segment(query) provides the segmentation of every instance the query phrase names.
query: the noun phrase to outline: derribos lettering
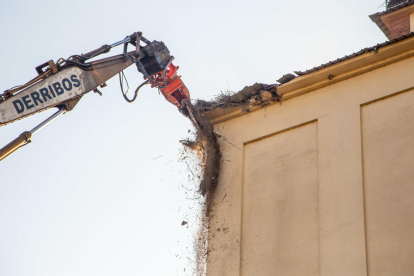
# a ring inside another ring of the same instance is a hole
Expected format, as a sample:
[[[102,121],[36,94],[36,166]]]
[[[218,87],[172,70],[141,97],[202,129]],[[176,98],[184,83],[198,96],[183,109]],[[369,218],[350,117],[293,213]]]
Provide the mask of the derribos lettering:
[[[18,114],[30,109],[38,105],[46,102],[65,93],[65,91],[72,91],[73,87],[77,88],[81,85],[80,81],[76,75],[71,75],[70,79],[65,77],[61,82],[55,82],[47,87],[40,88],[38,91],[31,92],[30,95],[24,96],[20,99],[15,100],[12,102]]]

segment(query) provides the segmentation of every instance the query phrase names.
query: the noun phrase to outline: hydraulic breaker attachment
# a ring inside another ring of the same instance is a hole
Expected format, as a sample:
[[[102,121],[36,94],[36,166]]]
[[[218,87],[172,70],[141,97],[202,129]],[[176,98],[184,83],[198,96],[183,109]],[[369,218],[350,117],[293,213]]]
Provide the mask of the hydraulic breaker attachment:
[[[160,72],[151,76],[151,87],[158,87],[159,91],[162,93],[166,100],[179,108],[182,114],[183,114],[190,119],[195,127],[199,130],[201,130],[200,123],[196,118],[191,102],[189,91],[177,73],[179,66],[174,66],[171,61],[167,66],[163,72]]]
[[[169,64],[163,72],[160,72],[151,76],[152,80],[160,85],[158,86],[151,82],[151,87],[158,87],[160,92],[162,93],[166,100],[173,104],[181,109],[184,108],[183,100],[190,100],[190,96],[189,92],[187,88],[181,79],[181,76],[177,75],[177,71],[179,68],[179,66],[175,66],[170,62]]]

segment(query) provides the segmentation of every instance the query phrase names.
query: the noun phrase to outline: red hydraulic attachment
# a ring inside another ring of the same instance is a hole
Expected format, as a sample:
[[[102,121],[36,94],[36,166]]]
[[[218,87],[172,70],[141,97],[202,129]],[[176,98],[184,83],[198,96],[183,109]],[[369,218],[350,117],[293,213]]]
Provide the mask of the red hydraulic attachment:
[[[189,92],[187,88],[181,79],[181,76],[177,75],[177,71],[179,68],[179,66],[174,66],[171,62],[166,69],[165,78],[165,84],[163,78],[163,72],[158,73],[151,76],[151,77],[156,83],[164,85],[166,86],[163,88],[158,87],[161,92],[166,99],[166,100],[170,102],[174,105],[180,108],[184,107],[183,100],[190,100],[190,96]],[[151,83],[151,87],[157,87],[157,86]]]

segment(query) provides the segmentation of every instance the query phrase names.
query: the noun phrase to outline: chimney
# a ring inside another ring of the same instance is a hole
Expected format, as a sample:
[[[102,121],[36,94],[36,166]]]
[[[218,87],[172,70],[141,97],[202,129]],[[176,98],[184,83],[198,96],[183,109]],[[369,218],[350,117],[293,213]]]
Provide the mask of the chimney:
[[[401,36],[406,35],[414,31],[414,0],[390,0],[386,2],[386,11],[370,15],[370,17],[390,40],[397,38]]]

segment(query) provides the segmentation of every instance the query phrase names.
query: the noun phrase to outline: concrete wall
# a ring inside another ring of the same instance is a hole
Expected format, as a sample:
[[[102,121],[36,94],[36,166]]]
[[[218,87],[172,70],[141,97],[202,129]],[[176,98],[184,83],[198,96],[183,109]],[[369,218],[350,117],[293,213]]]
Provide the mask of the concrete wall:
[[[273,105],[242,116],[218,123],[214,126],[223,136],[220,140],[223,154],[221,175],[212,206],[207,271],[207,275],[359,275],[414,275],[414,66],[414,58],[411,57],[375,70],[287,100],[281,105]]]

